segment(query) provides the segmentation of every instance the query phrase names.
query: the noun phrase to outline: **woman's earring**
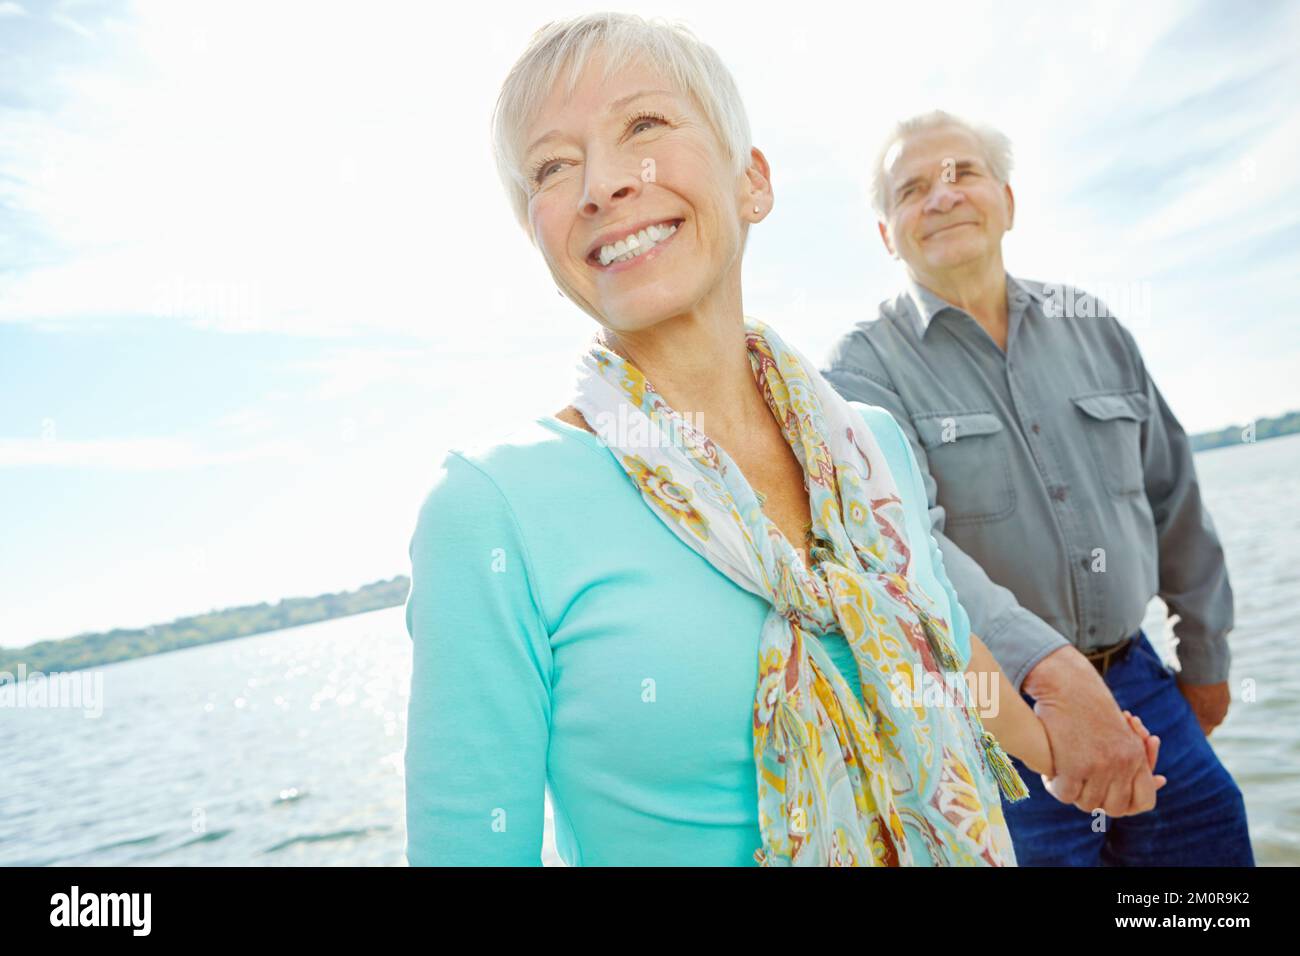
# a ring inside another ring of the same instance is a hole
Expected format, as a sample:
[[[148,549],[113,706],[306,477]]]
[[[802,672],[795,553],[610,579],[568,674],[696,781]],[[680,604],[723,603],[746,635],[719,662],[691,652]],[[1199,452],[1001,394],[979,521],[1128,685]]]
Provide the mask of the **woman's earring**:
[[[760,212],[760,207],[756,205],[753,210],[756,214]]]

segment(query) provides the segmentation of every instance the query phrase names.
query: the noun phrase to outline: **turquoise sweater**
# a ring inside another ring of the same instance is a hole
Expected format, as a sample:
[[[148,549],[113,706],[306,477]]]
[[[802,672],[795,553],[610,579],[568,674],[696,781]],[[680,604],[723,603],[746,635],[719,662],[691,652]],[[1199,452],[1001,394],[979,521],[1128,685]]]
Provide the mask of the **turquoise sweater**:
[[[546,789],[551,795],[558,853],[568,865],[751,865],[760,842],[752,726],[760,628],[770,605],[734,584],[676,537],[651,510],[607,449],[590,432],[544,417],[478,452],[450,451],[421,509],[410,546],[412,588],[405,608],[413,655],[405,757],[407,858],[411,865],[540,865]],[[920,582],[948,618],[962,660],[969,660],[969,621],[950,585],[930,531],[926,496],[910,446],[888,411],[854,402],[882,448],[906,508],[909,539]],[[826,648],[855,693],[861,688],[851,651],[843,638],[831,634]]]

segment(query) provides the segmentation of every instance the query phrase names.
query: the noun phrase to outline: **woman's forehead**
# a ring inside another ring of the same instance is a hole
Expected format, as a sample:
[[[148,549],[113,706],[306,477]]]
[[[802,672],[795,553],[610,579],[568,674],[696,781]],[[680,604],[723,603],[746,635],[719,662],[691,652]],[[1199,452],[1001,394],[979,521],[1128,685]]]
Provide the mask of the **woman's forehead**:
[[[543,101],[543,112],[577,105],[585,111],[596,110],[616,110],[628,104],[631,98],[640,93],[653,93],[671,98],[682,98],[680,92],[665,72],[640,57],[618,66],[611,66],[602,56],[589,60],[576,80],[569,86],[570,66],[561,70],[550,95]]]
[[[641,104],[670,103],[681,109],[690,110],[693,105],[690,98],[684,95],[659,71],[629,68],[619,69],[606,80],[598,68],[588,65],[571,94],[567,95],[562,82],[557,82],[550,95],[543,100],[525,132],[526,154],[551,139],[564,136],[564,127],[589,121],[601,122],[621,120],[623,112]]]

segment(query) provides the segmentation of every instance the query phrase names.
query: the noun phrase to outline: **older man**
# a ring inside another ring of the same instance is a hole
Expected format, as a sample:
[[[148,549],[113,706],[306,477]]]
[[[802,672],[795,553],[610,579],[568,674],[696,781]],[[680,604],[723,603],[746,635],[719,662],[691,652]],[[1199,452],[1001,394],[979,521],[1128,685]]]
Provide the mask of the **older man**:
[[[1131,334],[1103,307],[1077,290],[1013,278],[1005,272],[1000,241],[1014,219],[1009,141],[997,132],[936,111],[899,124],[882,146],[873,177],[873,199],[885,248],[907,266],[905,288],[835,345],[824,374],[846,398],[888,407],[909,436],[929,492],[933,528],[949,574],[977,632],[1046,725],[1058,770],[1049,799],[1039,777],[1015,760],[1034,798],[1005,806],[1020,865],[1254,865],[1242,795],[1205,738],[1227,713],[1232,596],[1220,543],[1201,499],[1187,437],[1151,379]],[[1178,616],[1178,675],[1165,666],[1140,629],[1146,606],[1157,592]],[[1169,780],[1158,796],[1139,740],[1126,725],[1121,708],[1135,712],[1162,742],[1156,770]]]

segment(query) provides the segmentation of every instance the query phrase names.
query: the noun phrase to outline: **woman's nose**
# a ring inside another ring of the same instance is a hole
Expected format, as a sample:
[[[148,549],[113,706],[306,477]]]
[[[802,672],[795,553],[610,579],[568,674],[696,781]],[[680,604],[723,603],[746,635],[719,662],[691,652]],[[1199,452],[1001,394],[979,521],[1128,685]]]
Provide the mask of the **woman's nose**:
[[[631,171],[614,168],[611,164],[597,170],[589,166],[585,189],[581,202],[581,212],[587,216],[595,216],[607,211],[610,206],[630,200],[639,192],[640,179]]]

